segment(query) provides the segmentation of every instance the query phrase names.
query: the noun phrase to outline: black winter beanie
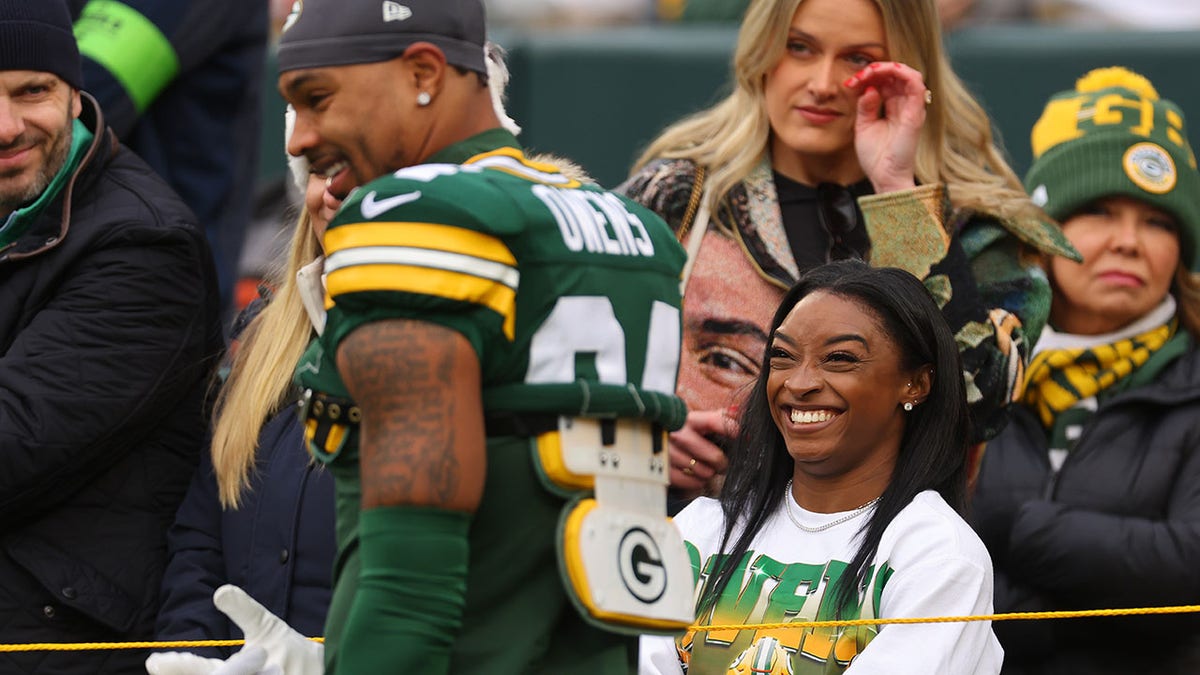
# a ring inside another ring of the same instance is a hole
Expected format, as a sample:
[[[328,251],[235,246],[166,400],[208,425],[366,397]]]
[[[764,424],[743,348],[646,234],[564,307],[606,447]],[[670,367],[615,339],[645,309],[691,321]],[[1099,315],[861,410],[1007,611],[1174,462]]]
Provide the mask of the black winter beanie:
[[[68,8],[63,0],[0,0],[0,70],[27,70],[53,73],[76,89],[82,88],[81,61]]]

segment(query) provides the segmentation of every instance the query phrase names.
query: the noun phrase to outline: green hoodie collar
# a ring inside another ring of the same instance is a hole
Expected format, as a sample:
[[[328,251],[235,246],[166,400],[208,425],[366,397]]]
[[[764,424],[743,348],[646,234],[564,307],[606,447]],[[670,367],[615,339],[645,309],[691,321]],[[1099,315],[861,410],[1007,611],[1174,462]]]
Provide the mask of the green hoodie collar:
[[[75,171],[93,140],[95,135],[77,118],[72,124],[72,143],[66,162],[39,197],[32,203],[11,213],[0,229],[0,249],[6,247],[22,236],[37,219],[46,206],[56,199]]]

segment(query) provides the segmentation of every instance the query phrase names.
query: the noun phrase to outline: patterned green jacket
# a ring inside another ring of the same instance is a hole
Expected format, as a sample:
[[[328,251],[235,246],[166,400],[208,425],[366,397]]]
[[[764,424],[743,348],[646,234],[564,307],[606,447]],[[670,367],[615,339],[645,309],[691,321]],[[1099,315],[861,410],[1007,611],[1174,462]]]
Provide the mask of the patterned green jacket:
[[[1007,407],[1019,397],[1028,356],[1048,317],[1051,295],[1048,280],[1037,259],[1043,255],[1060,255],[1078,260],[1078,255],[1053,221],[1009,222],[987,214],[952,208],[944,185],[937,184],[900,192],[862,197],[857,201],[870,238],[870,261],[872,265],[901,267],[921,278],[943,310],[960,346],[973,426],[973,443],[993,438],[1007,421]],[[791,286],[800,274],[785,233],[770,164],[765,160],[727,197],[709,225],[736,240],[759,275],[783,290]],[[638,172],[616,189],[660,214],[684,241],[688,234],[680,231],[692,195],[697,170],[691,160],[659,160]]]

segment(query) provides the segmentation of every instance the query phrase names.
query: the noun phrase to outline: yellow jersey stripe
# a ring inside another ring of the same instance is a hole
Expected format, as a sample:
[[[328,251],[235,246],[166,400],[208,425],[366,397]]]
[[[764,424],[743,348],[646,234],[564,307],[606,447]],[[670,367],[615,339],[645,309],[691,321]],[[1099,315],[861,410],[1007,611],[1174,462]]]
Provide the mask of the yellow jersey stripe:
[[[466,228],[432,223],[397,222],[366,222],[341,225],[326,232],[324,240],[325,249],[328,256],[347,249],[376,246],[400,246],[453,252],[509,265],[516,265],[516,259],[508,247],[499,238]]]
[[[513,340],[515,332],[515,314],[516,290],[497,281],[455,271],[389,264],[367,264],[340,268],[327,274],[327,285],[330,296],[334,297],[357,292],[394,291],[439,297],[455,301],[475,303],[490,309],[504,318],[503,329],[508,339]]]
[[[466,163],[478,167],[499,170],[524,179],[565,188],[577,188],[582,185],[578,181],[563,174],[560,169],[552,164],[539,162],[531,162],[518,150],[511,148],[502,148],[491,152],[481,154],[469,159]]]
[[[519,284],[520,273],[512,266],[449,251],[393,246],[374,246],[348,249],[336,252],[327,258],[324,268],[327,274],[346,268],[363,265],[395,265],[439,269],[467,274],[499,282],[515,290]]]
[[[551,163],[530,161],[521,149],[510,147],[502,147],[494,150],[478,154],[466,160],[463,164],[480,164],[489,160],[494,160],[498,158],[508,158],[516,160],[525,166],[549,174],[561,174],[559,168]]]

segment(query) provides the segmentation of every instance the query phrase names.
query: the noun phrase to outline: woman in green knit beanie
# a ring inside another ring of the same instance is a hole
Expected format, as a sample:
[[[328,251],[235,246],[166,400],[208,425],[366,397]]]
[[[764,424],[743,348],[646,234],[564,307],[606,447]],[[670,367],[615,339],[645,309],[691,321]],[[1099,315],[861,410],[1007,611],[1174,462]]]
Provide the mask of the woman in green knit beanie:
[[[1071,90],[1052,96],[1031,135],[1035,160],[1025,182],[1033,200],[1063,224],[1063,232],[1085,259],[1079,263],[1060,258],[1046,260],[1053,296],[1049,323],[1033,351],[1022,402],[1008,427],[987,446],[976,488],[973,523],[993,555],[997,613],[1200,604],[1200,357],[1195,346],[1200,330],[1200,284],[1195,273],[1200,222],[1200,174],[1187,138],[1183,111],[1160,96],[1148,79],[1121,67],[1090,71]],[[995,629],[1006,651],[1004,673],[1065,673],[1196,672],[1200,659],[1200,632],[1195,615],[1084,620],[1000,622]]]

